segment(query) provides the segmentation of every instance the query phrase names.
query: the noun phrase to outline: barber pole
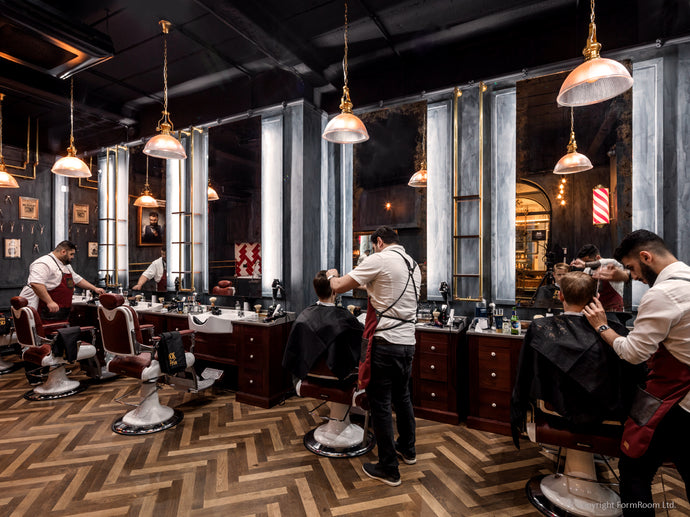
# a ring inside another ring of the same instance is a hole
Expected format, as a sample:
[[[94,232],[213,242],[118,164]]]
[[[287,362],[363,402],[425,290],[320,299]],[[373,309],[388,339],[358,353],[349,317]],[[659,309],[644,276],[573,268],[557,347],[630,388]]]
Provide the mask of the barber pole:
[[[602,226],[610,223],[609,206],[609,189],[599,185],[593,189],[593,224]]]

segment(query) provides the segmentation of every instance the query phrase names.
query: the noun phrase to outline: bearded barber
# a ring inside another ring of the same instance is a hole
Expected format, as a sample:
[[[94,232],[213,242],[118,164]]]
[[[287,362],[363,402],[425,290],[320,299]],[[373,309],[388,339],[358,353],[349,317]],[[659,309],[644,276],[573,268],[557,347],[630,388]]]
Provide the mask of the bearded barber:
[[[20,296],[26,298],[29,305],[37,309],[42,319],[47,320],[66,320],[72,305],[72,299],[75,285],[83,289],[89,289],[99,294],[105,293],[104,289],[96,287],[74,272],[70,264],[76,252],[76,247],[74,243],[66,240],[59,243],[51,253],[37,259],[31,264],[27,284],[21,291]]]
[[[582,310],[589,322],[622,359],[634,364],[646,362],[649,369],[645,391],[638,394],[624,428],[619,465],[621,502],[624,503],[623,512],[626,517],[634,515],[654,516],[651,488],[652,480],[660,465],[667,460],[673,461],[685,484],[686,494],[689,498],[690,466],[690,442],[687,438],[690,420],[690,266],[676,259],[659,236],[647,230],[637,230],[626,236],[613,254],[631,273],[631,277],[651,287],[641,298],[633,330],[624,338],[608,327],[604,308],[597,298]]]

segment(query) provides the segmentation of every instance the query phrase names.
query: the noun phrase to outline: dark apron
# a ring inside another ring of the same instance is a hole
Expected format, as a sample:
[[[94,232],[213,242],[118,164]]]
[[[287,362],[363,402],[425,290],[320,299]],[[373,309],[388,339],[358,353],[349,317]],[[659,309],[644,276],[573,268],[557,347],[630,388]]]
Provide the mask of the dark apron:
[[[365,327],[362,338],[362,347],[358,372],[358,389],[363,390],[368,386],[371,376],[371,359],[374,336],[379,321],[376,311],[371,303],[370,297],[368,297],[366,318],[365,321]],[[366,344],[366,350],[363,348]]]
[[[48,292],[53,301],[59,306],[59,310],[53,313],[49,312],[45,303],[39,299],[38,312],[43,320],[67,320],[71,309],[74,290],[74,281],[71,273],[65,273],[55,259],[51,256],[62,273],[62,278],[60,284],[56,287]]]
[[[612,287],[609,281],[605,280],[599,280],[599,299],[606,312],[623,312],[624,310],[623,299],[619,293]]]
[[[157,285],[157,291],[160,292],[166,292],[167,290],[167,278],[166,271],[165,268],[163,274]]]

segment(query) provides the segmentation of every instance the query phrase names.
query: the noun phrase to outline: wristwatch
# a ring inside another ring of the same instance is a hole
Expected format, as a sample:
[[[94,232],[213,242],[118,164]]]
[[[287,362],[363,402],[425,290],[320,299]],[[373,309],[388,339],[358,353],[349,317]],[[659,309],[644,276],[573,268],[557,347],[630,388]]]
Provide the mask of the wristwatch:
[[[610,327],[609,326],[604,324],[604,325],[599,326],[597,329],[598,333],[601,333],[605,331],[610,329]]]

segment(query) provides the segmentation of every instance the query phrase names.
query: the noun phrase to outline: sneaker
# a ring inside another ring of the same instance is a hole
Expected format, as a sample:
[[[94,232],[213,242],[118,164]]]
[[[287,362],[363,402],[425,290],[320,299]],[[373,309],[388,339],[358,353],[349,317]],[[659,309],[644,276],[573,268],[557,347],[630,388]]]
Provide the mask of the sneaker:
[[[384,472],[377,464],[369,463],[364,463],[362,466],[364,473],[369,477],[381,481],[386,484],[393,487],[401,485],[401,479],[399,473],[395,475],[389,475]]]
[[[405,464],[409,465],[413,465],[417,463],[416,455],[410,456],[407,455],[402,452],[398,449],[397,444],[396,445],[396,452],[398,456]]]

